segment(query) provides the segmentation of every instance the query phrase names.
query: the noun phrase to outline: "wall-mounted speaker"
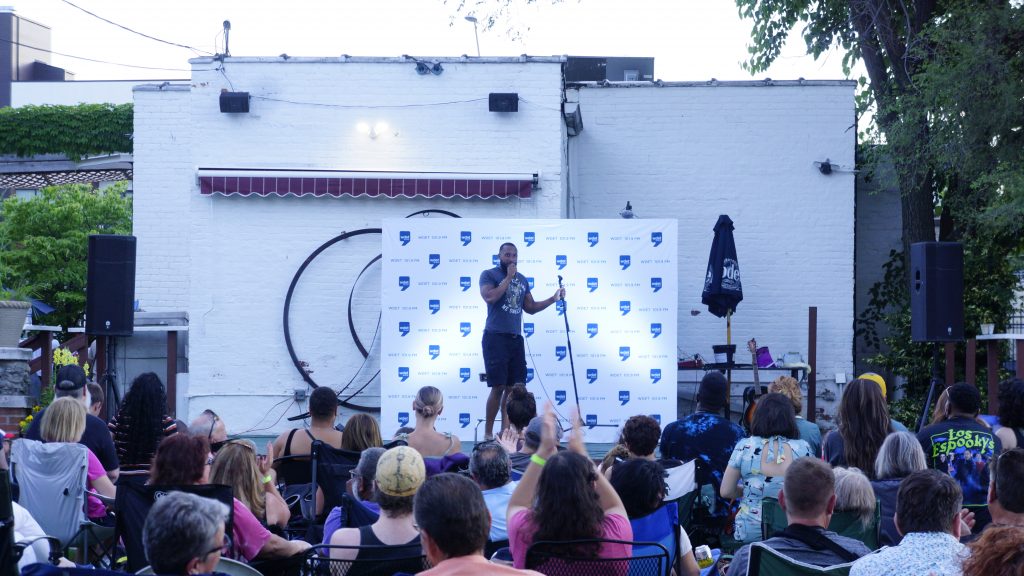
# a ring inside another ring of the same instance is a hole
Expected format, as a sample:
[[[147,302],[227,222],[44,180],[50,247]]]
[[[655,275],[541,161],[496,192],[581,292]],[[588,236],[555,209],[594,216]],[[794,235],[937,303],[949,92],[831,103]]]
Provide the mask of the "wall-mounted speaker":
[[[220,93],[220,100],[219,98],[220,110],[223,113],[249,113],[250,94],[247,92],[231,92],[225,91]]]
[[[518,112],[518,93],[489,93],[489,112]]]

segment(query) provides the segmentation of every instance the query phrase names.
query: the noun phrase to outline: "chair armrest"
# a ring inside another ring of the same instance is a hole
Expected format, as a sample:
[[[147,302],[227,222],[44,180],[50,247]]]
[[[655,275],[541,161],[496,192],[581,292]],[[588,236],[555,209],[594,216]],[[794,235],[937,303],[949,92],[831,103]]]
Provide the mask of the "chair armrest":
[[[17,559],[20,560],[24,550],[31,546],[36,542],[40,540],[47,540],[50,545],[49,563],[55,566],[59,564],[59,560],[62,552],[62,544],[58,538],[44,535],[15,542],[14,546]]]

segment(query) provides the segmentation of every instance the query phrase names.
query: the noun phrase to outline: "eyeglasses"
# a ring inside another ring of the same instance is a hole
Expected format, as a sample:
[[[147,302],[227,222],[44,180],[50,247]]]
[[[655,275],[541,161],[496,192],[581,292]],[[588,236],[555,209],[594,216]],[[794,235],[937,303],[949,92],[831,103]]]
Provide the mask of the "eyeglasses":
[[[226,532],[223,536],[222,543],[219,545],[205,552],[199,556],[200,559],[204,559],[208,556],[212,554],[225,551],[230,550],[231,544],[231,538]]]
[[[207,409],[208,410],[204,410],[202,414],[210,416],[211,421],[210,428],[208,434],[208,440],[212,445],[212,435],[217,424],[220,420],[219,416],[211,410]]]

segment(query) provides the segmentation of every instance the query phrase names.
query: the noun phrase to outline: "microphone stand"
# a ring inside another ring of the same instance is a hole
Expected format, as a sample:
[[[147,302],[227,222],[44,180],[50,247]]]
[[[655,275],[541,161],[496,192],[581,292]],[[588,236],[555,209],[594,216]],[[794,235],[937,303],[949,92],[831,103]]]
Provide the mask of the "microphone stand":
[[[566,298],[562,297],[563,309],[563,316],[565,325],[567,346],[567,352],[570,362],[570,369],[572,380],[575,399],[578,411],[582,414],[579,398],[573,356],[567,310]],[[558,285],[560,289],[564,289],[563,282],[563,277],[558,274]]]

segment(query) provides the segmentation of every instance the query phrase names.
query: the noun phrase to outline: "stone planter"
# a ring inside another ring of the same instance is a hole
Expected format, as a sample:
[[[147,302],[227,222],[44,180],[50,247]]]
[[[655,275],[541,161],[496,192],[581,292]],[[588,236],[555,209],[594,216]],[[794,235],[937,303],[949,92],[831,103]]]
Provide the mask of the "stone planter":
[[[6,301],[0,301],[0,347],[15,347],[19,344],[30,303],[22,301]]]

